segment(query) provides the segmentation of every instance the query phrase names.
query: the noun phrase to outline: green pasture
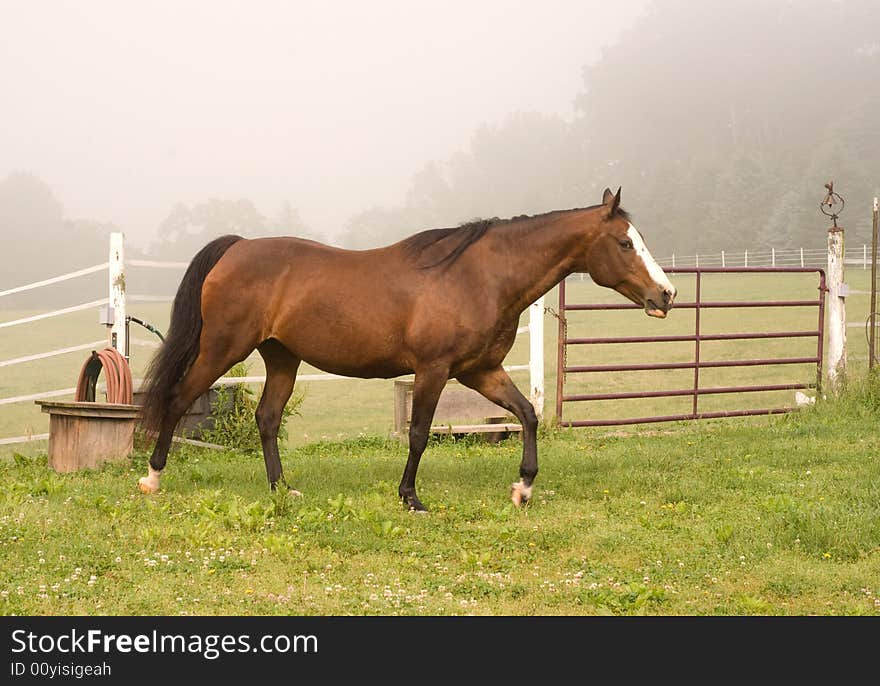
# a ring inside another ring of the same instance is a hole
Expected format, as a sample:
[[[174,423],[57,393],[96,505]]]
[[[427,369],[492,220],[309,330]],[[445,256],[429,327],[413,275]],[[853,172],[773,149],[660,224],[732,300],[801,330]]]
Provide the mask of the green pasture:
[[[135,482],[146,470],[146,453],[139,450],[130,462],[63,476],[47,469],[45,455],[0,461],[0,612],[7,614],[332,614],[569,614],[880,614],[880,434],[880,391],[875,385],[792,415],[754,420],[731,420],[668,425],[657,431],[543,430],[539,439],[541,472],[529,507],[516,511],[508,500],[508,485],[516,477],[521,447],[517,438],[495,445],[466,441],[434,441],[428,447],[419,476],[420,495],[432,512],[419,514],[404,512],[395,495],[405,456],[401,444],[378,437],[312,443],[283,451],[287,478],[304,494],[300,499],[268,492],[260,456],[181,448],[172,454],[159,495],[142,496]]]
[[[140,445],[129,462],[62,476],[47,468],[44,443],[5,447],[0,466],[0,613],[13,614],[880,614],[880,433],[880,389],[874,381],[853,380],[846,394],[786,416],[664,424],[618,429],[564,430],[545,422],[539,438],[540,470],[533,501],[520,511],[508,499],[509,484],[516,479],[521,447],[517,437],[496,445],[470,440],[435,439],[429,446],[419,474],[419,493],[431,512],[423,516],[402,510],[395,493],[405,459],[404,446],[390,439],[392,390],[390,381],[345,381],[302,384],[305,400],[289,424],[290,440],[281,452],[286,474],[303,498],[269,493],[260,455],[182,447],[172,451],[159,495],[142,496],[135,485],[145,472],[148,446]],[[0,360],[101,338],[94,313],[84,313],[1,332]],[[687,333],[693,325],[693,311],[677,310],[662,322],[635,311],[572,314],[569,336]],[[813,298],[814,277],[705,277],[703,298]],[[84,353],[1,369],[0,397],[74,385]],[[704,312],[703,332],[814,328],[814,311],[754,310]],[[568,364],[691,360],[692,344],[642,344],[571,349]],[[692,372],[569,377],[567,391],[689,387]],[[813,343],[751,342],[703,347],[703,359],[810,355]],[[709,385],[811,381],[816,369],[803,365],[784,368],[745,368],[706,379]],[[0,436],[46,431],[45,419],[32,404],[0,406]],[[556,319],[546,317],[547,416],[554,408]],[[792,402],[789,393],[767,398],[713,398],[700,401],[703,408]],[[864,329],[851,327],[849,352],[854,377],[865,376]],[[617,295],[575,282],[568,290],[572,300],[620,301]],[[669,399],[626,405],[626,414],[679,411]],[[616,411],[608,402],[566,408],[566,416],[601,417]],[[132,306],[132,313],[165,328],[167,305]],[[868,296],[857,294],[849,298],[850,321],[865,320]],[[133,346],[134,376],[141,374],[152,349]],[[527,339],[522,337],[509,358],[514,365],[526,361]],[[682,301],[691,299],[692,281],[676,278]],[[849,274],[853,289],[866,290],[859,271]],[[26,314],[5,310],[0,322]],[[136,339],[149,340],[151,335],[134,329]],[[514,376],[526,389],[527,373]],[[250,373],[262,371],[256,358]]]
[[[392,382],[384,380],[339,380],[298,383],[298,393],[304,396],[299,415],[291,418],[288,428],[290,447],[317,441],[353,438],[363,435],[388,435],[392,427]],[[89,311],[0,330],[0,360],[60,348],[105,337],[107,331],[97,323],[97,313]],[[671,335],[693,332],[693,310],[673,310],[666,320],[651,319],[638,311],[579,312],[569,313],[569,336]],[[815,274],[798,275],[703,276],[702,299],[813,299],[817,295]],[[83,351],[0,369],[0,398],[74,386],[87,352]],[[754,309],[703,311],[701,325],[702,332],[807,330],[817,328],[816,308],[760,308]],[[693,370],[568,375],[565,393],[687,389],[693,385]],[[693,360],[693,343],[642,344],[570,347],[568,365]],[[675,398],[566,404],[565,419],[629,417],[687,412],[691,409],[691,398]],[[816,379],[814,364],[701,370],[703,386],[812,382]],[[815,338],[781,340],[702,343],[701,359],[792,357],[815,355]],[[0,437],[46,433],[48,420],[32,402],[0,406]],[[701,410],[762,408],[794,404],[794,391],[732,396],[705,396],[700,399]],[[552,417],[555,409],[557,319],[545,317],[546,417]],[[863,324],[869,310],[867,292],[870,272],[852,268],[847,277],[855,293],[848,298],[848,321]],[[569,282],[569,302],[624,302],[619,294],[587,283]],[[857,326],[848,328],[850,365],[855,375],[863,373],[866,363],[865,328]],[[163,329],[167,328],[169,305],[133,303],[129,312]],[[154,349],[138,343],[132,346],[133,374],[140,377]],[[679,275],[674,278],[681,302],[693,300],[694,281],[691,275]],[[528,336],[520,336],[509,357],[509,364],[525,364],[528,359]],[[34,311],[0,309],[0,322],[27,316]],[[155,341],[154,335],[133,325],[132,334],[137,341]],[[514,381],[527,393],[529,372],[513,372]],[[256,352],[249,360],[252,375],[260,375],[264,368]],[[547,295],[547,306],[557,308],[556,290]],[[319,371],[304,365],[301,374]],[[39,444],[17,450],[42,449]],[[0,455],[11,451],[0,446]]]

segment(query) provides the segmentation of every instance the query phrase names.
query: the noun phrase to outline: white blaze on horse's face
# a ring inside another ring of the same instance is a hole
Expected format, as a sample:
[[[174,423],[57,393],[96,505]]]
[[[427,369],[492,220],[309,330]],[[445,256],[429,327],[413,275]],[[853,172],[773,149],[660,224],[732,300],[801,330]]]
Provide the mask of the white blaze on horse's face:
[[[646,308],[647,313],[652,316],[665,317],[668,309],[674,299],[677,292],[662,268],[658,265],[645,244],[640,232],[629,222],[627,233],[636,253],[641,259],[649,275],[658,291],[663,294],[667,294],[668,300],[661,305],[667,309],[653,308]]]

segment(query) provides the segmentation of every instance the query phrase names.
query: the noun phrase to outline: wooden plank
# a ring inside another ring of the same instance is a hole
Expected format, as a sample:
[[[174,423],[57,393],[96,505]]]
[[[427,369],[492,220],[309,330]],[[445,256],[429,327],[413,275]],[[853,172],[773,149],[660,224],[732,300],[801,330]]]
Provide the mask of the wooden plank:
[[[435,423],[429,428],[432,434],[483,434],[496,440],[511,432],[521,432],[522,428],[520,424],[509,421],[511,417],[506,411],[470,389],[465,388],[455,383],[450,383],[443,391],[433,418]],[[402,440],[407,439],[411,415],[413,380],[396,380],[394,388],[394,430],[393,435]]]
[[[484,433],[507,432],[522,432],[522,426],[515,423],[490,423],[488,424],[473,424],[465,425],[461,424],[455,425],[432,425],[431,430],[432,433]]]
[[[434,418],[448,423],[453,420],[497,417],[501,418],[510,417],[510,413],[473,390],[452,382],[443,390],[434,413]],[[412,394],[413,380],[395,380],[395,428],[400,428],[410,420],[412,406]]]
[[[108,419],[131,420],[138,418],[139,414],[139,407],[131,405],[91,402],[68,402],[46,401],[34,401],[41,406],[43,412],[51,415],[62,415],[84,417],[91,417]]]
[[[181,443],[192,445],[203,448],[208,449],[226,451],[236,451],[236,449],[221,445],[179,436],[172,436],[172,442]]]

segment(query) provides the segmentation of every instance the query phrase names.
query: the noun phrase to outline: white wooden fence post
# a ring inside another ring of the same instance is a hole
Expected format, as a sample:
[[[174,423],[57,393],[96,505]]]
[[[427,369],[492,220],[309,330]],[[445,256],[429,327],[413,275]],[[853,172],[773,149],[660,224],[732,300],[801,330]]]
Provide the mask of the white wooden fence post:
[[[868,368],[870,373],[877,362],[876,334],[877,320],[876,314],[877,304],[877,276],[878,244],[878,231],[880,231],[880,203],[875,196],[873,200],[872,223],[872,266],[869,314],[868,357]]]
[[[775,248],[771,248],[771,265],[772,267],[776,267],[776,259]]]
[[[675,260],[675,253],[673,253],[672,256],[672,266],[674,269],[676,265]]]
[[[726,267],[725,255],[725,251],[723,249],[721,252],[721,265],[722,267]]]
[[[863,244],[863,270],[867,270],[867,248],[866,244]]]
[[[827,321],[828,331],[828,374],[829,384],[833,393],[840,390],[846,370],[846,322],[845,299],[848,290],[844,280],[844,229],[840,227],[832,227],[828,232],[828,261],[827,276],[828,300],[827,307],[828,317]]]
[[[804,260],[804,252],[802,246],[800,249],[800,265],[803,269],[805,265]]]
[[[748,250],[745,250],[744,253],[744,267],[748,267]]]
[[[124,355],[127,349],[126,305],[124,259],[124,234],[114,231],[110,236],[109,267],[109,305],[112,309],[113,317],[113,323],[110,330],[110,345]]]
[[[540,422],[543,418],[545,393],[544,377],[544,295],[534,303],[529,308],[530,374],[530,401]]]

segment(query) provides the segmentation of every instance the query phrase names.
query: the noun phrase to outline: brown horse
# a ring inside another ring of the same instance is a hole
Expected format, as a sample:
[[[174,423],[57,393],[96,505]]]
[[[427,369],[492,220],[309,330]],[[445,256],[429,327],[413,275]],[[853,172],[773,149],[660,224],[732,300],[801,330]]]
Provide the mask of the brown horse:
[[[665,317],[677,293],[620,206],[620,194],[605,190],[602,205],[526,217],[476,222],[456,228],[424,231],[385,248],[353,252],[291,237],[248,240],[229,235],[208,243],[192,260],[175,297],[168,336],[149,369],[142,423],[159,435],[140,489],[147,494],[157,491],[175,427],[188,407],[222,374],[257,348],[266,363],[266,383],[256,414],[269,482],[273,489],[283,474],[276,440],[283,408],[291,395],[301,361],[330,373],[361,378],[388,378],[415,373],[408,459],[398,492],[407,508],[425,510],[416,493],[415,478],[438,399],[448,379],[454,378],[515,415],[523,427],[523,452],[519,481],[512,486],[512,497],[517,506],[528,500],[538,470],[535,411],[501,366],[514,341],[520,315],[534,301],[572,272],[588,272],[596,283],[616,290],[656,317]]]

